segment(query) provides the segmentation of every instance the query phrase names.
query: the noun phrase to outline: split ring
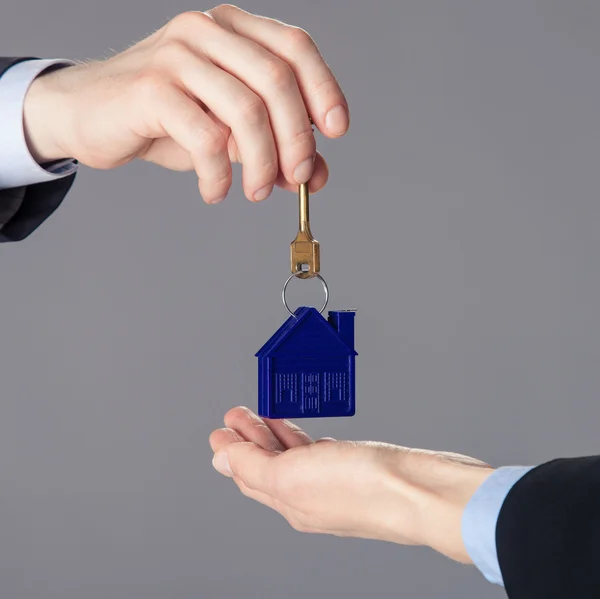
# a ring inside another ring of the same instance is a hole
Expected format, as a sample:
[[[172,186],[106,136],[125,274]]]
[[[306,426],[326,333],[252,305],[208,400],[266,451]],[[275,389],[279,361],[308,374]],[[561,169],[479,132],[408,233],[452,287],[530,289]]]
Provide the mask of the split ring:
[[[285,307],[288,312],[293,316],[295,316],[294,312],[290,308],[286,300],[286,292],[289,282],[298,275],[303,273],[300,271],[289,276],[285,283],[283,287],[282,294],[282,300]],[[328,303],[329,299],[329,290],[327,284],[323,278],[320,274],[315,274],[313,278],[318,278],[322,285],[325,295],[325,299],[323,304],[318,313],[322,313],[325,309]]]

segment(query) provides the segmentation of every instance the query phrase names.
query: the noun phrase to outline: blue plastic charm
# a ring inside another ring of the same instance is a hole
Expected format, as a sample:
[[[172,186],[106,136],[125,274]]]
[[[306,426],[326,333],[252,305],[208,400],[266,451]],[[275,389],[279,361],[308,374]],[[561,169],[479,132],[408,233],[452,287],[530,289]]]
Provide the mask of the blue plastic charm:
[[[353,416],[355,412],[355,358],[358,354],[354,348],[354,311],[330,311],[328,321],[313,307],[299,307],[257,353],[258,363],[258,412],[260,416],[271,418],[311,418]]]

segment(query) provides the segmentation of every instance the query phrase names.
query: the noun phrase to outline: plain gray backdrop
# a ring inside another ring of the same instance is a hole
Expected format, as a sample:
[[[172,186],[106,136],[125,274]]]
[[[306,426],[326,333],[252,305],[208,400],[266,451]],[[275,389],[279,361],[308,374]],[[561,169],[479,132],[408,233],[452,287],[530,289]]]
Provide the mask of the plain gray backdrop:
[[[355,418],[305,422],[309,433],[463,452],[497,465],[534,464],[556,457],[597,453],[600,379],[599,278],[600,4],[594,0],[462,0],[456,1],[246,0],[241,7],[304,27],[312,34],[348,95],[352,117],[351,133],[340,141],[317,140],[331,167],[330,184],[312,200],[312,230],[321,243],[323,273],[331,287],[333,308],[357,308],[358,412]],[[61,209],[25,242],[1,246],[0,445],[0,598],[5,599],[132,599],[331,598],[492,599],[504,596],[473,568],[456,565],[426,549],[295,533],[281,517],[241,496],[233,484],[212,471],[208,436],[230,406],[256,403],[255,352],[286,317],[279,294],[288,272],[289,243],[296,233],[297,197],[280,191],[260,206],[242,198],[237,167],[234,186],[225,204],[208,207],[199,200],[194,175],[172,173],[138,162],[110,173],[83,169]],[[184,10],[212,8],[178,0],[4,0],[0,22],[0,54],[87,59],[129,46]],[[290,302],[321,300],[315,282],[290,286]]]

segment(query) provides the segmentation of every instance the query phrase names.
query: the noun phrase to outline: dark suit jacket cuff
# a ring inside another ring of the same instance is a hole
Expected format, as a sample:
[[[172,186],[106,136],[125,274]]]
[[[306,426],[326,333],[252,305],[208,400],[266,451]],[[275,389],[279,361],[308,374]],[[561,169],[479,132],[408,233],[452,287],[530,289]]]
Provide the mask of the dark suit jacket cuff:
[[[508,599],[574,599],[600,597],[600,570],[598,566],[598,548],[600,544],[600,456],[566,459],[557,459],[532,469],[519,480],[507,495],[499,515],[496,531],[497,552]]]
[[[28,186],[23,188],[0,191],[0,202],[6,194],[8,201],[17,201],[21,198],[20,205],[12,217],[0,228],[0,242],[11,242],[23,240],[39,227],[60,205],[70,189],[75,179],[76,173],[69,176],[52,181]]]

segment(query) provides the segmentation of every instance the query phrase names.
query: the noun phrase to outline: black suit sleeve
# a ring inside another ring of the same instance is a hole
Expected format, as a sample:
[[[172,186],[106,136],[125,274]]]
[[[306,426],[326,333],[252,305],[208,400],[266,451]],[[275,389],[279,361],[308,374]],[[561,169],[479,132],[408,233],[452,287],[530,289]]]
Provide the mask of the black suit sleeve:
[[[4,224],[0,229],[0,242],[20,241],[28,236],[44,222],[59,206],[74,182],[75,174],[48,182],[14,189],[0,189],[0,213],[3,217]],[[34,60],[30,58],[12,58],[0,57],[0,77],[12,66],[25,60]]]
[[[496,537],[498,557],[506,591],[510,599],[584,599],[600,598],[600,456],[553,460],[533,469],[517,482],[506,497],[498,518]]]

